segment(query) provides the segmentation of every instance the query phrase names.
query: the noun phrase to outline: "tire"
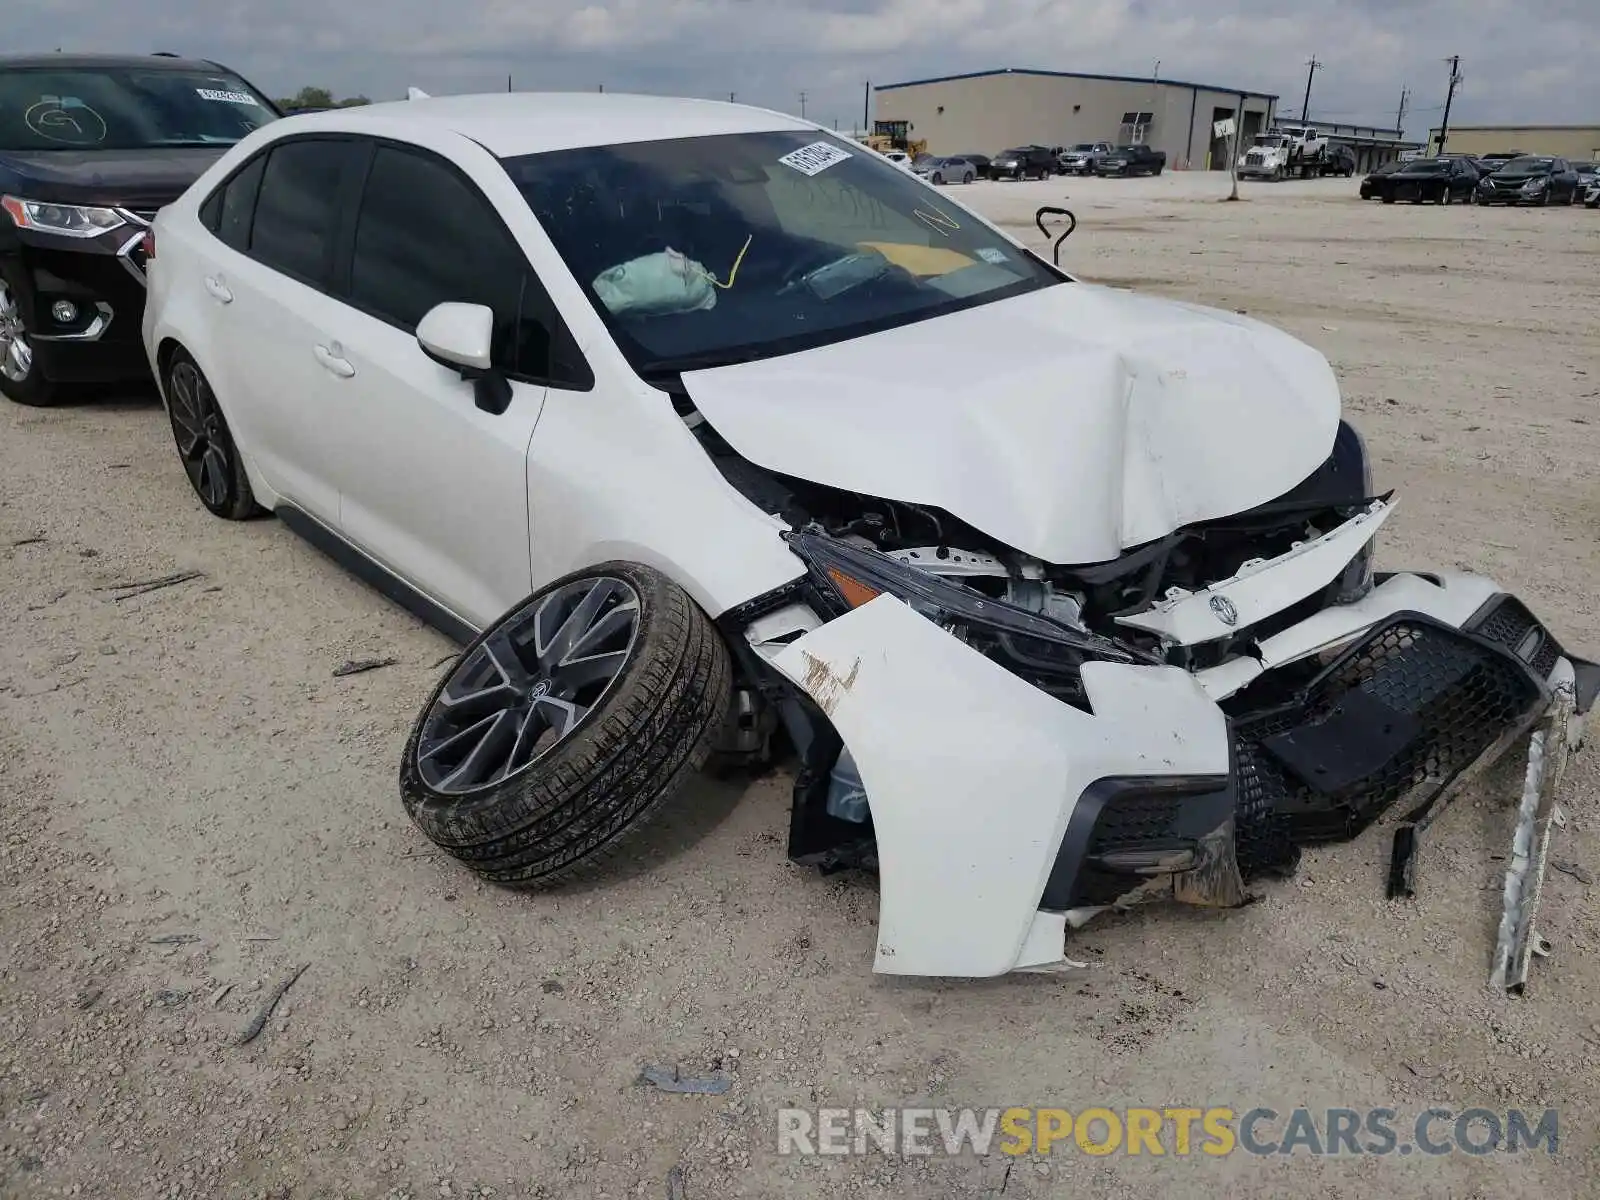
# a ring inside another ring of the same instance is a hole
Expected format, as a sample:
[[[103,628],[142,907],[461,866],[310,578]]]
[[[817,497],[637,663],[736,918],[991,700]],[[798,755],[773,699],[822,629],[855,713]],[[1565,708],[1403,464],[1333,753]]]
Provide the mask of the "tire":
[[[208,380],[190,355],[180,348],[171,353],[163,369],[162,388],[175,445],[193,491],[207,510],[217,517],[236,521],[250,519],[264,512],[255,500],[239,452]]]
[[[1160,177],[1165,166],[1159,165],[1154,168],[1152,174],[1155,176]]]
[[[931,182],[935,185],[942,185],[944,181],[942,174],[935,173],[931,178]]]
[[[425,704],[408,739],[400,772],[400,792],[406,812],[431,841],[487,881],[524,890],[550,888],[598,874],[609,860],[641,844],[642,836],[706,762],[732,711],[732,656],[710,618],[675,584],[651,567],[611,561],[558,579],[501,618],[465,650]],[[601,637],[579,661],[621,653],[621,664],[574,722],[558,732],[548,720],[548,707],[568,714],[594,680],[573,693],[555,668],[529,667],[522,656],[532,654],[540,621],[556,647],[567,620],[589,601],[601,605],[588,630],[600,629],[632,599],[633,626],[625,650],[599,650],[618,642]],[[474,708],[453,711],[439,704],[453,686],[460,704],[498,678],[511,681],[514,704],[491,712],[515,721],[515,738],[524,737],[536,710],[557,736],[541,749],[542,733],[525,747],[514,741],[502,754],[473,763],[496,724],[454,760],[447,748],[485,721]],[[488,773],[488,782],[451,781],[470,765],[472,774]],[[495,667],[494,649],[512,657],[509,671]]]
[[[15,403],[35,407],[49,407],[61,398],[56,384],[46,378],[34,354],[32,332],[33,296],[22,280],[22,271],[0,264],[0,392]]]
[[[1396,202],[1394,196],[1390,195],[1384,195],[1381,201],[1385,204],[1393,204]]]
[[[964,174],[962,180],[963,184],[970,184],[974,181],[974,177],[973,173],[969,171]]]

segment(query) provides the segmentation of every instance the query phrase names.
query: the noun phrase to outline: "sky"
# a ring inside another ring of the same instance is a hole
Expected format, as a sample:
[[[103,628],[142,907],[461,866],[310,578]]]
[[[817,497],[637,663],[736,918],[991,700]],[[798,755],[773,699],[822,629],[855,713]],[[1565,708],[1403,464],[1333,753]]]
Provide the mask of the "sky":
[[[708,96],[800,113],[823,124],[848,129],[860,124],[865,82],[884,84],[958,72],[1010,67],[1123,74],[1162,77],[1278,94],[1283,114],[1299,116],[1310,56],[1322,63],[1312,88],[1311,118],[1393,126],[1403,87],[1411,92],[1408,132],[1419,140],[1439,120],[1450,72],[1446,56],[1460,54],[1462,80],[1452,108],[1451,124],[1600,123],[1600,0],[1212,0],[1206,6],[1186,0],[484,0],[283,0],[268,4],[239,0],[6,0],[4,50],[166,50],[223,61],[275,96],[291,95],[305,84],[380,99],[402,98],[408,85],[436,94],[504,90],[508,74],[517,90],[611,90]]]

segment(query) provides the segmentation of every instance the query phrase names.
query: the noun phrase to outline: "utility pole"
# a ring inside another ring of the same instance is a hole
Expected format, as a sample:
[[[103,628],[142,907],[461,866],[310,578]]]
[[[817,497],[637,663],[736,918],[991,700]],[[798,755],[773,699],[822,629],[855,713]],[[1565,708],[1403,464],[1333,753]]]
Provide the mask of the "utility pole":
[[[1324,65],[1313,57],[1305,62],[1309,69],[1303,105],[1301,119],[1303,123],[1309,121],[1309,100],[1314,76],[1316,71]]]
[[[728,93],[730,103],[734,103],[735,101],[736,94],[733,90]]]
[[[509,94],[513,90],[512,83],[512,75],[508,73],[506,85],[506,90]]]
[[[1232,152],[1230,156],[1230,166],[1231,188],[1228,200],[1235,201],[1239,200],[1237,167],[1239,155],[1242,145],[1243,119],[1246,96],[1242,91],[1238,96],[1235,118],[1235,126]]]
[[[800,116],[804,121],[806,112],[807,93],[803,90],[799,92],[800,110]]]
[[[1454,55],[1446,60],[1451,66],[1451,74],[1447,93],[1447,97],[1442,117],[1439,137],[1435,155],[1440,155],[1444,153],[1447,140],[1450,111],[1454,93],[1462,78],[1459,72],[1460,55]]]
[[[602,83],[600,86],[600,89],[602,92],[606,90],[606,85]]]
[[[870,117],[871,84],[869,80],[864,83],[863,117],[862,128],[863,137],[871,134]]]
[[[1405,116],[1407,111],[1409,96],[1409,89],[1403,88],[1400,97],[1395,129],[1398,135],[1403,137]]]

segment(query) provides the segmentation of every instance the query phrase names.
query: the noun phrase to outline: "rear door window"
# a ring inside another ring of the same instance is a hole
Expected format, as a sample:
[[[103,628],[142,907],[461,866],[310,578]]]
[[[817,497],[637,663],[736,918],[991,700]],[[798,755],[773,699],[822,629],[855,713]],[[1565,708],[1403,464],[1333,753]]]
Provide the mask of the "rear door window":
[[[347,168],[357,160],[359,149],[351,140],[306,139],[281,142],[273,147],[267,158],[250,227],[247,253],[265,265],[317,288],[326,286],[338,221],[338,201]]]
[[[235,174],[221,187],[212,193],[203,206],[201,212],[203,223],[225,244],[242,253],[248,252],[251,230],[258,193],[267,162],[267,153],[257,156]]]

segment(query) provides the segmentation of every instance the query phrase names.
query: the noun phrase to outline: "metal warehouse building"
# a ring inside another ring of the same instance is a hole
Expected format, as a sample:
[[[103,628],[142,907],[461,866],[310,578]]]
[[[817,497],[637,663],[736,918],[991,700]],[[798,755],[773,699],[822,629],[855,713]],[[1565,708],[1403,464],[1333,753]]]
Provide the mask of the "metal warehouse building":
[[[1510,126],[1450,126],[1447,137],[1447,151],[1459,154],[1486,154],[1515,151],[1561,157],[1578,161],[1600,160],[1600,124],[1582,125]],[[1440,130],[1436,127],[1430,130],[1429,145],[1437,147]]]
[[[906,122],[905,135],[912,140],[926,140],[930,153],[994,153],[1021,144],[1068,145],[1081,142],[1142,143],[1166,152],[1170,167],[1227,169],[1228,145],[1213,136],[1213,123],[1235,115],[1242,93],[1244,100],[1243,138],[1246,143],[1274,121],[1277,96],[1245,89],[1164,79],[1007,68],[879,86],[875,88],[875,127],[885,122]]]

